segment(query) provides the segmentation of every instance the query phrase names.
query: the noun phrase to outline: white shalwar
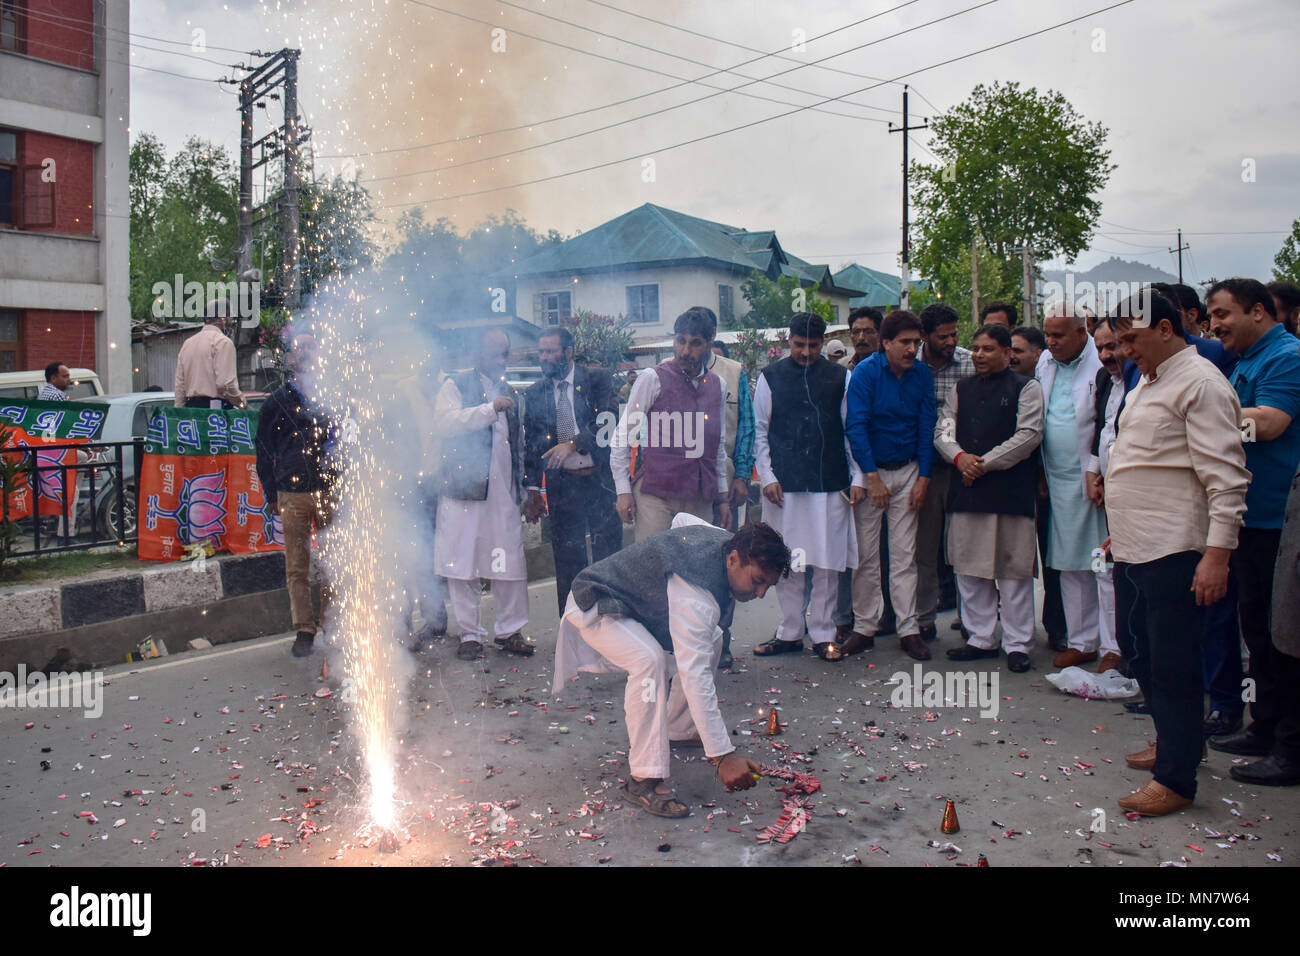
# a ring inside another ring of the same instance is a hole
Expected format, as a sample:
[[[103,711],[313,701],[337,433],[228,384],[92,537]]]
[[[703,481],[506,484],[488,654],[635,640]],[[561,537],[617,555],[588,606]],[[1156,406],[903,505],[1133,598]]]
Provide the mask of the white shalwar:
[[[506,413],[494,411],[491,401],[462,409],[460,392],[453,380],[447,379],[438,394],[435,413],[438,433],[442,439],[491,426],[493,434],[487,498],[482,501],[439,497],[433,559],[437,573],[448,579],[452,608],[462,632],[461,639],[483,642],[486,632],[480,616],[480,579],[490,579],[497,609],[494,627],[496,636],[509,636],[527,625],[528,599],[521,516],[512,478],[511,442],[523,443],[522,424],[518,435],[509,436]],[[491,396],[496,388],[490,379],[479,374],[486,394]]]
[[[721,611],[712,594],[674,574],[666,580],[673,653],[668,653],[642,624],[628,617],[598,614],[595,606],[583,612],[570,594],[557,635],[553,693],[560,697],[566,684],[580,673],[628,673],[624,704],[630,745],[629,760],[631,774],[640,779],[670,777],[670,740],[689,739],[698,734],[710,759],[735,750],[719,710],[714,675],[722,650],[722,632],[718,624]],[[672,527],[706,523],[692,515],[678,514]]]
[[[813,579],[813,590],[808,605],[807,630],[814,645],[835,640],[833,613],[837,596],[838,572],[858,567],[858,540],[852,505],[840,492],[783,492],[783,505],[778,506],[763,497],[761,519],[779,532],[799,564],[799,558]],[[772,415],[772,394],[764,376],[759,375],[753,399],[755,426],[755,462],[761,488],[778,481],[772,463],[768,432]],[[778,640],[801,641],[805,628],[804,609],[805,575],[795,572],[778,582],[775,588],[783,617],[776,635]],[[846,434],[844,441],[851,486],[865,488],[867,483],[851,452]],[[847,415],[847,387],[840,408],[842,426]]]

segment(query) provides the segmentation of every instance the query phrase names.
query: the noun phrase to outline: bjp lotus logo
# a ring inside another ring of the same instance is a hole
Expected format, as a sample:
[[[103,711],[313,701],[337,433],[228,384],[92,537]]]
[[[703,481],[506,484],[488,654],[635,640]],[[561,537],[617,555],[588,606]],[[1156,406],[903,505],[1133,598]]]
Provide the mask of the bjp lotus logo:
[[[32,448],[36,460],[38,499],[48,499],[61,505],[63,500],[63,485],[62,470],[66,449],[45,452]]]
[[[251,518],[261,518],[263,524],[262,535],[266,545],[283,545],[283,539],[282,528],[279,516],[272,513],[270,506],[265,503],[259,508],[254,508],[250,506],[247,493],[238,493],[237,498],[237,506],[236,521],[241,526],[246,525]]]
[[[177,506],[173,511],[160,507],[157,494],[148,496],[146,514],[146,529],[155,530],[159,517],[175,521],[177,528],[177,538],[184,544],[210,539],[225,534],[224,520],[228,513],[225,507],[226,491],[226,470],[200,475],[184,480]]]

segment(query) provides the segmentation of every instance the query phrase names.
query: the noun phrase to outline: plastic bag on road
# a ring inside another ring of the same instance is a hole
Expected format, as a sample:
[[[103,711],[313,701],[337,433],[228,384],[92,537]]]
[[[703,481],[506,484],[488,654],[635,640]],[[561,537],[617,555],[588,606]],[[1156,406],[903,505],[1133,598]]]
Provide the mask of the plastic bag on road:
[[[1140,691],[1136,679],[1123,677],[1118,671],[1109,670],[1101,674],[1094,673],[1077,666],[1064,668],[1060,673],[1046,675],[1046,680],[1059,690],[1089,699],[1123,699],[1137,696]]]

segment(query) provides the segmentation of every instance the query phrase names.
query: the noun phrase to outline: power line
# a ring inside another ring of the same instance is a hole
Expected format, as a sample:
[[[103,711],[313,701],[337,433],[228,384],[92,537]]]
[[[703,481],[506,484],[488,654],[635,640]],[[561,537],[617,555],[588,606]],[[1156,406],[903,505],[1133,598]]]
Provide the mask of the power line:
[[[676,105],[665,107],[589,130],[492,155],[426,169],[369,178],[363,181],[370,183],[441,172],[451,169],[465,167],[531,151],[612,129],[698,103],[728,93],[737,92],[745,87],[766,80],[751,80],[736,87],[719,89],[715,92]],[[873,45],[992,4],[999,0],[983,0],[976,5],[948,15],[860,45],[854,50]],[[805,109],[814,109],[818,104],[801,105],[785,103],[796,107],[795,112]],[[881,122],[886,121],[865,117],[850,117],[866,121]],[[822,102],[830,102],[844,97],[833,97]],[[782,72],[790,72],[804,67],[802,65]],[[868,89],[873,89],[889,81],[883,81]],[[842,94],[848,96],[860,91]]]
[[[359,158],[396,152],[403,152],[459,143],[488,136],[523,130],[622,105],[694,84],[702,85],[715,90],[741,89],[714,86],[700,81],[727,71],[716,68],[702,77],[693,79],[569,45],[558,41],[515,30],[517,35],[543,43],[627,67],[675,79],[678,83],[627,98],[542,120],[494,130],[485,131],[430,143],[388,148],[360,153],[321,154],[320,159],[349,158]],[[496,27],[495,23],[418,0],[407,1],[454,17],[489,26]],[[918,1],[909,0],[905,3],[812,38],[809,43],[887,14]],[[833,115],[873,122],[886,122],[875,118],[827,111]],[[771,99],[756,93],[746,93],[748,97],[789,105],[797,105],[787,101]],[[850,102],[846,104],[866,109],[881,109],[868,104]],[[854,50],[849,50],[823,59],[830,59]],[[764,57],[759,57],[736,65],[741,66]],[[741,86],[752,85],[752,81]]]
[[[615,6],[602,0],[587,0],[589,3],[671,29],[691,35],[755,53],[763,53],[761,49],[734,42],[721,37],[710,35]],[[839,68],[815,64],[805,64],[811,68],[855,77],[861,79],[880,80],[883,78]],[[777,52],[764,55],[790,62],[803,63],[794,57],[782,55]],[[897,114],[899,111],[883,107],[870,107],[878,110]],[[824,34],[806,42],[813,42],[831,34]]]
[[[127,66],[128,68],[160,73],[180,78],[209,83],[221,83],[222,79],[212,79],[185,74],[154,67],[150,67],[104,56],[103,60],[110,63]],[[55,50],[83,56],[88,55],[82,50],[66,47],[46,42],[42,42],[41,46],[47,49]],[[94,60],[93,53],[89,59]]]
[[[527,181],[447,196],[381,205],[381,209],[406,207],[465,198],[547,182],[616,165],[649,155],[669,151],[767,123],[809,109],[811,105],[691,139],[657,149],[644,151],[636,155]],[[1019,42],[1129,4],[1135,0],[1119,0],[1117,2],[1090,12],[1017,37],[901,74],[885,82],[893,82],[957,62]],[[823,100],[822,102],[831,102],[876,88],[884,83],[874,85]],[[420,0],[407,0],[415,4]]]
[[[915,93],[937,113],[945,112],[938,107],[914,86],[910,86],[911,90]]]

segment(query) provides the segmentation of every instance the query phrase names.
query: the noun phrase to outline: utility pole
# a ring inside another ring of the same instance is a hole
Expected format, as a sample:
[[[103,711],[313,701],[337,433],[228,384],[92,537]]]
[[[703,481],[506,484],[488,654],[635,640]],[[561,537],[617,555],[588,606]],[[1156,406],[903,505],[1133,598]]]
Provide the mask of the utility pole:
[[[298,124],[297,67],[300,50],[281,50],[285,63],[284,128],[284,181],[285,207],[282,225],[283,257],[283,288],[285,292],[284,306],[291,311],[298,308],[300,301],[299,197],[299,135]]]
[[[902,132],[903,156],[902,185],[902,231],[900,309],[907,309],[910,286],[909,264],[910,256],[908,179],[908,133],[912,130],[928,128],[928,121],[915,126],[908,126],[908,85],[904,84],[903,92],[902,125],[897,127],[891,122],[889,126],[889,133]]]
[[[239,90],[240,132],[240,183],[239,192],[237,270],[240,281],[244,281],[244,277],[251,267],[253,187],[253,175],[252,158],[253,97],[250,83],[246,80],[240,82]]]
[[[1034,290],[1033,277],[1034,269],[1032,248],[1028,246],[1011,247],[1010,251],[1020,253],[1022,260],[1023,305],[1025,323],[1032,326],[1036,326],[1036,311],[1034,307]]]
[[[1183,284],[1182,252],[1190,249],[1190,245],[1184,245],[1181,236],[1181,229],[1177,230],[1177,249],[1169,249],[1169,253],[1177,252],[1178,258],[1178,280],[1179,284]]]
[[[972,290],[972,316],[973,322],[978,329],[979,323],[979,294],[977,248],[978,238],[974,233],[972,237],[971,258]]]

